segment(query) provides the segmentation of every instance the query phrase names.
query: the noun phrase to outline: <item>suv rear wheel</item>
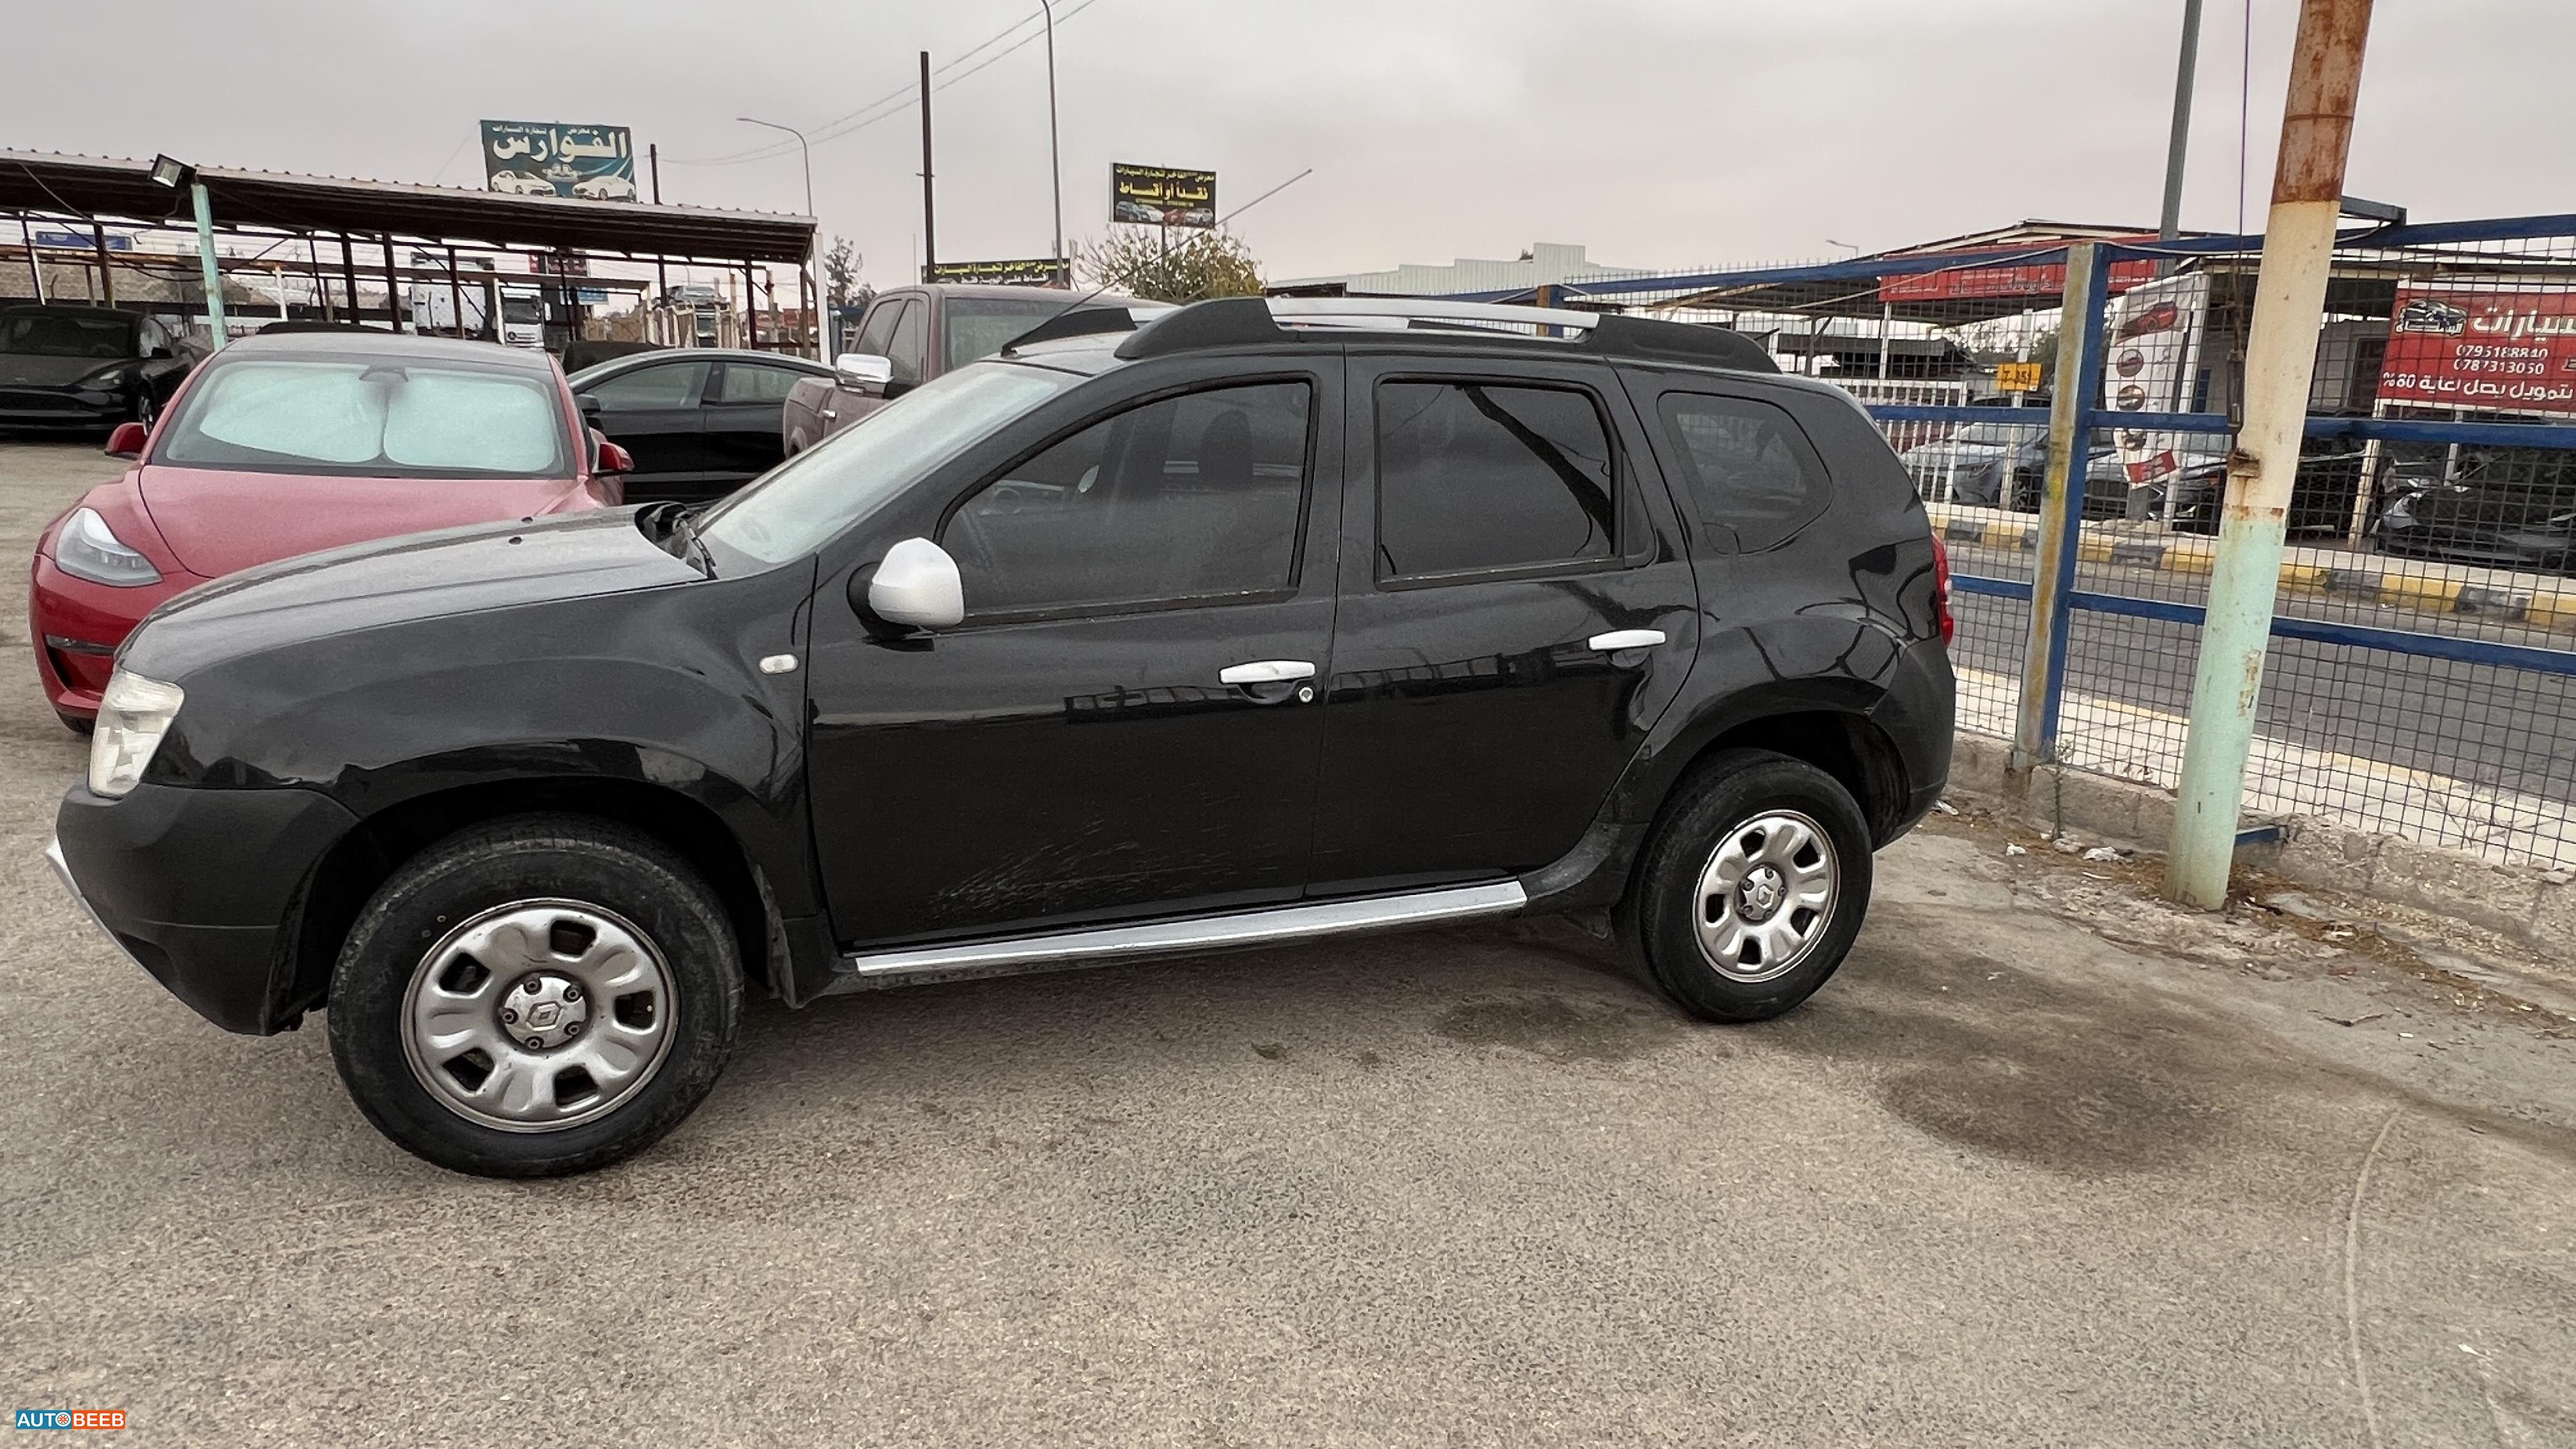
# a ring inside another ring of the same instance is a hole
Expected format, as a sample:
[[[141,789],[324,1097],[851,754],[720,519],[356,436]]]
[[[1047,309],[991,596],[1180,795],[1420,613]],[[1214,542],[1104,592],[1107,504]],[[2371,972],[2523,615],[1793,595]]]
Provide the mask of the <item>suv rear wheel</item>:
[[[1824,984],[1841,963],[1863,923],[1872,881],[1871,839],[1859,808],[1839,781],[1813,766],[1782,754],[1750,749],[1725,751],[1695,771],[1649,849],[1637,898],[1635,928],[1648,966],[1664,991],[1683,1008],[1705,1019],[1735,1023],[1767,1019],[1788,1011]]]
[[[327,1012],[334,1060],[357,1105],[379,1129],[413,1154],[452,1170],[498,1177],[550,1176],[603,1166],[647,1147],[689,1114],[711,1087],[736,1039],[742,990],[737,947],[718,897],[686,863],[650,838],[602,820],[531,816],[498,822],[449,837],[404,865],[379,889],[355,922],[334,970]]]

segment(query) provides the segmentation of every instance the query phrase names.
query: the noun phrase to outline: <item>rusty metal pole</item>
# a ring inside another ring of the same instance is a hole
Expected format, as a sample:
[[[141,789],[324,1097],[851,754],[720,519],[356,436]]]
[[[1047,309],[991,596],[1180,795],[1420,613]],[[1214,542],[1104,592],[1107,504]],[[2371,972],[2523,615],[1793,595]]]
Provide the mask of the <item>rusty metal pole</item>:
[[[2245,364],[2243,424],[2228,461],[2225,502],[2200,651],[2165,890],[2178,903],[2215,911],[2225,903],[2284,542],[2286,515],[2295,480],[2373,0],[2303,0],[2289,81],[2271,204]]]

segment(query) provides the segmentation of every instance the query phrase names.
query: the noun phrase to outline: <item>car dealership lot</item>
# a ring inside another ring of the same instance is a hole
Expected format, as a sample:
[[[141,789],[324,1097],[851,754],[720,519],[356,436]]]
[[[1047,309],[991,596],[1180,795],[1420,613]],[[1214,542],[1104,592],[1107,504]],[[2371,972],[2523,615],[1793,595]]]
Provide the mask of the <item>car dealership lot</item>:
[[[750,1009],[736,1063],[692,1122],[630,1166],[529,1185],[466,1179],[417,1163],[369,1130],[334,1080],[320,1027],[265,1040],[223,1036],[161,990],[79,918],[37,857],[83,749],[43,705],[13,612],[0,693],[0,984],[9,1048],[0,1071],[0,1375],[24,1406],[121,1407],[146,1442],[345,1442],[355,1421],[413,1441],[983,1443],[2246,1442],[2568,1441],[2576,1421],[2576,1047],[2565,1026],[2279,930],[2185,923],[2048,853],[2007,858],[1995,827],[1943,822],[1885,856],[1879,908],[1845,972],[1797,1014],[1755,1029],[1697,1027],[1612,970],[1570,929],[1500,926]],[[0,540],[19,561],[43,521],[116,466],[89,446],[0,443]]]

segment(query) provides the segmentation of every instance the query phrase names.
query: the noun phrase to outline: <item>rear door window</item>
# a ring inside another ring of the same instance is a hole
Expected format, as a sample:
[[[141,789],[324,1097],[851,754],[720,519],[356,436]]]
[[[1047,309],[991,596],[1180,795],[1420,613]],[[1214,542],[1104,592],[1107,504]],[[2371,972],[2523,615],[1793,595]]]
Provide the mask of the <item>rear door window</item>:
[[[1787,412],[1768,402],[1709,394],[1667,392],[1658,406],[1688,491],[1694,516],[1741,551],[1760,551],[1784,541],[1821,511],[1829,496],[1829,478],[1811,441]]]
[[[1378,577],[1393,579],[1597,563],[1613,558],[1615,546],[1614,462],[1607,425],[1593,396],[1578,388],[1458,380],[1396,380],[1377,388]]]
[[[715,402],[727,404],[781,404],[802,375],[792,369],[738,361],[726,362]]]

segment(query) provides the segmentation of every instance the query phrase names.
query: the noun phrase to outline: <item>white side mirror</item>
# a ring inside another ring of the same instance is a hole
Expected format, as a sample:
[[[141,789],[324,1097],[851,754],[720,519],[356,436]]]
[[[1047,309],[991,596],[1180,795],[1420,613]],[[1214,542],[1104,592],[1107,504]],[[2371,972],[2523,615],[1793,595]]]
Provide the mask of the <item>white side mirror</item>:
[[[964,617],[962,582],[955,562],[943,549],[927,538],[916,537],[898,542],[889,549],[868,586],[868,608],[887,622],[931,629],[955,627]]]
[[[844,353],[836,358],[834,365],[841,381],[848,386],[881,388],[891,381],[893,370],[892,359],[882,355],[859,353]]]

